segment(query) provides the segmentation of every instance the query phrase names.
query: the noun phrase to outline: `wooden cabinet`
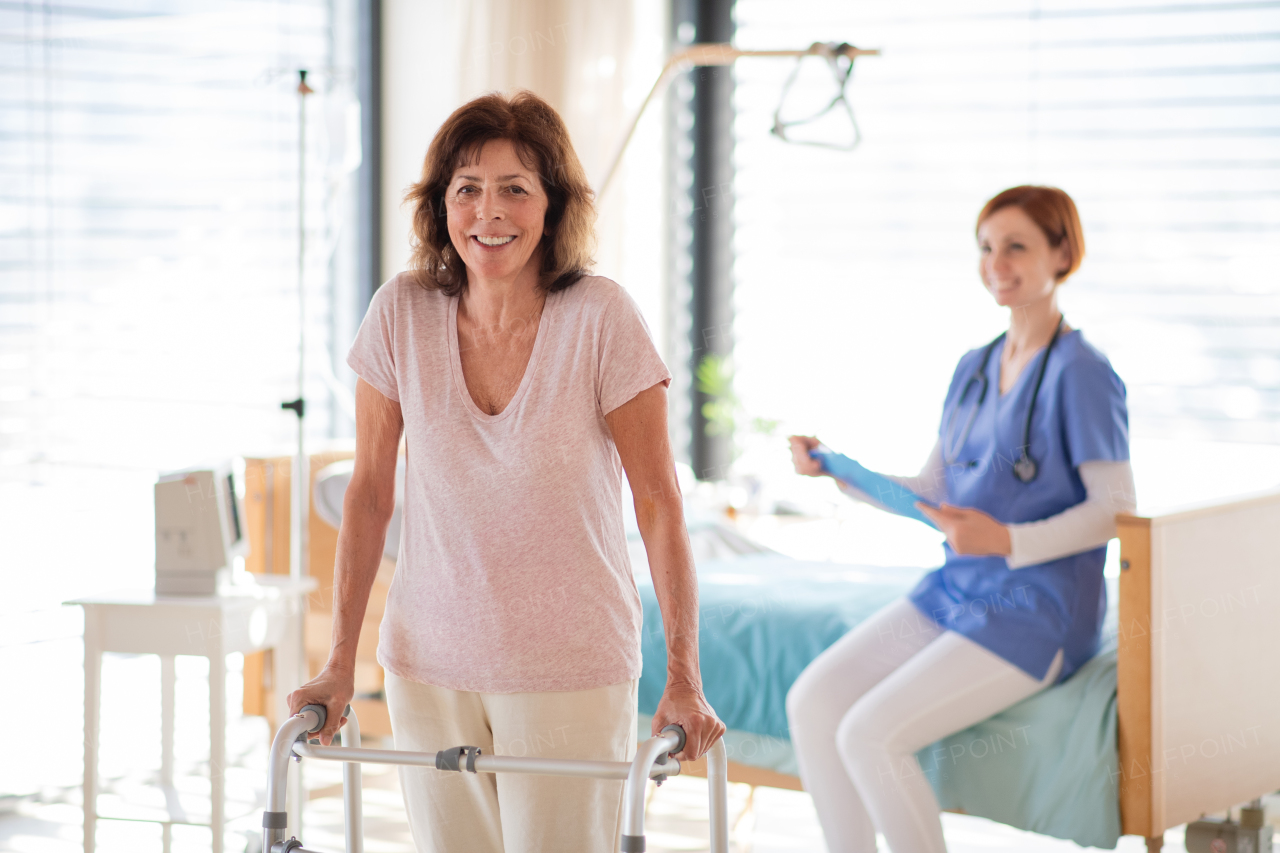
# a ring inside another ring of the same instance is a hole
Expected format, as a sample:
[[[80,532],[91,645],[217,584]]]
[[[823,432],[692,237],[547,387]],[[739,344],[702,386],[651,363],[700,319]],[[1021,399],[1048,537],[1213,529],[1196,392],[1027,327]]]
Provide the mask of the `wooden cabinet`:
[[[254,457],[245,459],[245,520],[250,549],[245,561],[249,572],[288,575],[290,562],[290,513],[291,457]],[[309,596],[305,624],[305,651],[310,675],[318,673],[328,658],[331,637],[333,581],[338,532],[315,512],[314,502],[310,504],[308,573],[319,585]],[[376,659],[379,626],[384,611],[394,564],[385,559],[372,589],[357,650],[355,706],[364,736],[391,735],[389,719],[382,696],[383,671]],[[243,713],[267,717],[274,731],[272,668],[268,651],[245,655]],[[311,454],[309,482],[313,484],[317,474],[330,464],[354,457],[353,449],[339,448]]]

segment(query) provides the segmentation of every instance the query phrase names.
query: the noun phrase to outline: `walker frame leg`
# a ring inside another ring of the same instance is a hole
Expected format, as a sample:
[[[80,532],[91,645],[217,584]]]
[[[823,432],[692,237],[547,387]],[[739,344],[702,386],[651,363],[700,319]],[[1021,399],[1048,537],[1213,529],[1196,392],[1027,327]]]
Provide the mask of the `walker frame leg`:
[[[357,762],[345,762],[343,766],[343,787],[346,849],[347,853],[363,853],[363,824],[361,764]],[[352,708],[348,706],[346,715],[347,721],[340,731],[342,748],[361,748],[361,738],[358,720]]]
[[[287,801],[287,787],[290,760],[293,756],[293,749],[297,740],[324,727],[325,710],[316,706],[308,706],[297,714],[283,721],[277,731],[270,748],[266,794],[266,807],[263,817],[262,853],[277,853],[277,845],[284,846],[288,824]]]
[[[267,787],[267,805],[263,820],[263,853],[314,853],[287,836],[286,790],[290,758],[307,757],[342,761],[346,853],[363,853],[363,831],[360,764],[366,762],[432,767],[444,772],[511,772],[573,777],[624,779],[622,853],[641,853],[645,850],[644,817],[647,783],[652,777],[661,781],[680,772],[680,765],[668,756],[684,747],[684,732],[675,726],[666,727],[661,735],[641,743],[631,763],[489,756],[470,746],[434,753],[366,749],[360,746],[359,722],[349,705],[345,712],[347,720],[340,732],[342,747],[321,747],[308,742],[307,735],[321,730],[325,722],[325,709],[311,704],[282,724],[271,746]],[[728,853],[727,756],[723,743],[718,740],[708,752],[708,780],[711,853]]]
[[[728,770],[727,752],[722,740],[717,740],[707,754],[707,775],[709,795],[710,853],[729,853],[729,827],[727,790],[728,780],[727,776]]]
[[[643,853],[646,848],[644,825],[646,787],[653,767],[671,752],[677,752],[683,748],[685,740],[684,732],[676,726],[667,726],[659,737],[651,739],[640,745],[624,786],[623,819],[623,831],[620,846],[621,853]],[[728,853],[727,764],[727,753],[722,741],[717,739],[707,754],[710,837],[710,853]]]

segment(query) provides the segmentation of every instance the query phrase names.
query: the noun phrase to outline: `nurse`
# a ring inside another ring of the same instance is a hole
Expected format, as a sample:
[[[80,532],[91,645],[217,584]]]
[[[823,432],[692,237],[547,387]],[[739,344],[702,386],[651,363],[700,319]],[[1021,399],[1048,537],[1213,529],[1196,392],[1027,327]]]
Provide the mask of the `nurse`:
[[[1057,288],[1080,266],[1085,246],[1076,207],[1068,195],[1055,187],[1019,186],[992,197],[976,219],[980,279],[999,306],[1011,309],[1008,331],[961,357],[946,395],[938,440],[918,476],[891,478],[936,505],[916,504],[946,536],[944,565],[926,575],[912,592],[857,627],[812,662],[788,692],[787,711],[802,780],[811,795],[832,853],[872,853],[878,830],[895,853],[941,853],[946,850],[936,797],[914,756],[919,749],[991,716],[1076,672],[1097,651],[1106,604],[1103,570],[1106,543],[1115,535],[1115,515],[1135,508],[1124,386],[1104,355],[1066,322],[1057,304]],[[796,472],[810,476],[828,475],[811,453],[820,443],[814,436],[791,436]],[[874,504],[875,499],[841,482],[842,492]]]

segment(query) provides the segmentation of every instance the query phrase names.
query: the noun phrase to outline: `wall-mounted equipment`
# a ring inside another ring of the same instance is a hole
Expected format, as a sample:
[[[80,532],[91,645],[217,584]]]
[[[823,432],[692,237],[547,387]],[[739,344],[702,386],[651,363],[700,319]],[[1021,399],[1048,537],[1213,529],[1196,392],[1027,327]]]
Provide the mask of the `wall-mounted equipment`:
[[[691,68],[706,66],[732,66],[738,59],[750,57],[795,58],[798,64],[785,83],[771,131],[784,141],[848,150],[855,148],[862,138],[846,94],[852,76],[854,60],[862,56],[880,56],[880,49],[860,49],[846,42],[830,43],[815,42],[807,49],[753,50],[738,49],[727,43],[701,43],[690,46],[672,55],[667,61],[619,142],[614,155],[597,188],[597,203],[607,192],[639,123],[650,103],[662,95],[676,75]],[[783,105],[794,83],[802,60],[810,56],[820,57],[828,61],[837,89],[835,97],[824,107],[808,117],[789,121],[782,118]],[[838,106],[842,106],[852,124],[854,136],[848,143],[822,143],[809,140],[790,140],[787,134],[787,127],[809,123],[834,110]]]

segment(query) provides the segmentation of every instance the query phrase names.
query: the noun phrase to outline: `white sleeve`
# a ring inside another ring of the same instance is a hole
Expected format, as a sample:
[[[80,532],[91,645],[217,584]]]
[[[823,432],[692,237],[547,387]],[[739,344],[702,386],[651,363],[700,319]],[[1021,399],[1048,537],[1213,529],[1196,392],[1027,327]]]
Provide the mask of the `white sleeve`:
[[[889,479],[900,484],[912,492],[933,503],[940,503],[945,497],[945,473],[940,442],[936,442],[921,472],[914,476],[904,476],[884,475]],[[852,498],[878,506],[882,504],[859,489],[837,479],[837,484],[840,490]]]
[[[946,467],[943,460],[940,440],[935,443],[925,464],[917,475],[911,477],[888,475],[885,476],[932,503],[938,504],[946,499]]]
[[[1119,513],[1133,513],[1136,507],[1135,486],[1130,462],[1096,460],[1082,463],[1079,467],[1080,477],[1086,489],[1086,500],[1048,519],[1021,524],[1008,525],[1012,550],[1006,561],[1012,570],[1091,550],[1105,544],[1116,535],[1115,516]]]

